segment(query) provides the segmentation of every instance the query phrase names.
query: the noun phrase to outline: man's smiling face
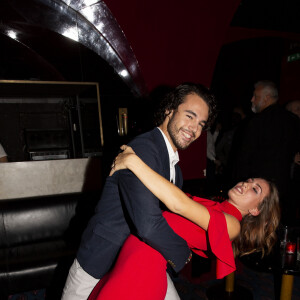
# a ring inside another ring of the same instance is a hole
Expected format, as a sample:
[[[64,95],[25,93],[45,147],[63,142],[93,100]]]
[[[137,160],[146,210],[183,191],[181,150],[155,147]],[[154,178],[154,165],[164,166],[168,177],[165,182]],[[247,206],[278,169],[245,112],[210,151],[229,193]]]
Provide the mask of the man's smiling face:
[[[174,150],[184,150],[194,141],[201,135],[202,130],[206,123],[208,118],[209,112],[209,108],[205,101],[200,97],[193,93],[186,96],[184,102],[177,107],[179,108],[175,111],[173,111],[166,117],[170,119],[167,126],[168,138]]]

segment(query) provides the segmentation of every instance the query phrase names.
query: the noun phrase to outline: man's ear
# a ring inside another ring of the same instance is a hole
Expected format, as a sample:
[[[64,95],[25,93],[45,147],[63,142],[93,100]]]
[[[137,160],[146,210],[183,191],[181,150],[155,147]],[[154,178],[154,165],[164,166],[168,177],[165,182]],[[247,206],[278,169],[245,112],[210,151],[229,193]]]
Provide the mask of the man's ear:
[[[165,114],[167,118],[168,117],[172,117],[174,110],[166,110]]]
[[[257,216],[261,213],[260,212],[257,207],[256,208],[250,209],[249,210],[249,214],[251,214],[253,216]]]
[[[273,96],[272,98],[270,94],[267,94],[264,99],[264,104],[266,107],[274,103],[274,101]]]

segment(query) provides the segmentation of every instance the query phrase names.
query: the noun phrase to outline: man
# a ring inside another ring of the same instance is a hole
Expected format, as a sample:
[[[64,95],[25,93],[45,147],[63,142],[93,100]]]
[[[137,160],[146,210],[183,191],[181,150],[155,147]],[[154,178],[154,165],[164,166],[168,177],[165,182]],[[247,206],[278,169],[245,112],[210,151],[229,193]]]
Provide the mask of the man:
[[[280,193],[281,203],[284,209],[283,214],[283,218],[287,217],[288,200],[286,198],[288,191],[290,180],[290,170],[295,153],[299,144],[299,128],[298,123],[295,117],[277,104],[278,98],[278,91],[275,84],[270,81],[260,81],[255,84],[253,96],[251,100],[252,106],[252,111],[256,114],[248,123],[244,132],[243,137],[239,146],[235,163],[233,177],[234,181],[252,177],[262,177],[274,181],[278,188]]]
[[[289,218],[293,221],[289,224],[299,226],[300,224],[300,207],[299,196],[300,174],[300,149],[299,147],[296,154],[295,154],[293,163],[291,167],[291,183],[288,196],[289,198],[289,213],[290,211]],[[297,116],[298,120],[298,124],[300,124],[300,100],[295,100],[287,103],[285,107],[286,109],[296,116]]]
[[[191,257],[191,253],[185,241],[171,229],[162,215],[158,199],[138,180],[134,174],[127,170],[123,170],[107,178],[100,200],[96,208],[95,214],[91,219],[82,237],[82,241],[77,254],[77,258],[70,270],[63,294],[63,299],[86,299],[99,280],[108,272],[125,240],[131,232],[161,253],[175,271],[179,271]],[[200,136],[201,132],[212,122],[215,112],[215,99],[208,89],[201,85],[188,83],[179,86],[169,93],[162,102],[156,117],[158,128],[137,137],[129,144],[140,157],[151,167],[163,176],[181,187],[183,181],[180,169],[176,164],[179,159],[177,149],[185,149]],[[175,289],[168,277],[169,287],[167,293],[169,299],[176,299]]]
[[[255,88],[252,99],[251,100],[252,105],[251,108],[254,113],[259,113],[261,112],[268,107],[275,104],[278,100],[278,91],[275,84],[273,82],[269,81],[260,81],[255,84]]]

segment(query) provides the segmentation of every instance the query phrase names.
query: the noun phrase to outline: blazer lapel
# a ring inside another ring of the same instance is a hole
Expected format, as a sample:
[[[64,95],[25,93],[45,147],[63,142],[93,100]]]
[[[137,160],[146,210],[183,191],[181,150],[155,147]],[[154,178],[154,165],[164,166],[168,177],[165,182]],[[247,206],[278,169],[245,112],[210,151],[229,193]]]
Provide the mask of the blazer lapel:
[[[163,174],[160,175],[164,176],[167,180],[170,180],[170,167],[169,156],[166,143],[162,134],[158,128],[155,128],[153,131],[155,141],[158,146],[159,150],[160,150],[160,154],[163,167]]]
[[[183,182],[183,180],[181,170],[178,164],[178,162],[175,167],[176,176],[176,180],[175,185],[180,188],[182,188]]]
[[[163,174],[160,175],[164,176],[166,179],[170,180],[170,167],[169,156],[167,148],[167,146],[163,137],[162,134],[158,128],[153,129],[153,135],[160,150],[161,158],[163,166]],[[174,184],[180,188],[182,188],[183,183],[183,179],[181,171],[178,162],[175,167],[176,176],[175,179],[176,182]]]

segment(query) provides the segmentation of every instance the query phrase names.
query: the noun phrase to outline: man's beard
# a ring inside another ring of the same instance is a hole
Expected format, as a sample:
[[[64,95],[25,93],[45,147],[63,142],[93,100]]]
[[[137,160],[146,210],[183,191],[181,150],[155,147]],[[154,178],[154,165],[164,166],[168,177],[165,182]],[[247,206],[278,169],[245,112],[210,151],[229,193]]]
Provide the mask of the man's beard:
[[[173,116],[172,116],[168,124],[167,129],[170,137],[175,147],[179,150],[184,150],[189,147],[190,144],[195,140],[195,136],[193,132],[193,137],[190,142],[183,143],[178,137],[179,133],[180,133],[180,129],[177,129],[177,128],[173,121]]]
[[[263,109],[262,110],[263,104],[262,100],[261,100],[255,104],[253,102],[251,108],[252,112],[256,113],[260,113]]]
[[[257,113],[257,110],[255,105],[253,105],[252,104],[251,109],[253,113]]]
[[[259,105],[256,105],[252,104],[251,109],[253,113],[259,113],[260,111],[260,109]]]

